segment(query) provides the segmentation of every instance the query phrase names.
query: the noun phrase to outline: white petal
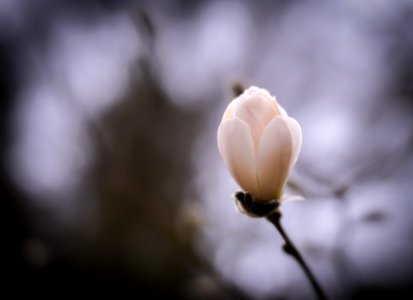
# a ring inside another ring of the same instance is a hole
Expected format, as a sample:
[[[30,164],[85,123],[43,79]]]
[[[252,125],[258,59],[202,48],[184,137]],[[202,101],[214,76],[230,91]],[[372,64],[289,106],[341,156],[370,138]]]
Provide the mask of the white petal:
[[[266,89],[262,89],[255,86],[251,86],[243,92],[240,96],[233,101],[234,102],[238,105],[242,104],[245,100],[252,98],[259,98],[266,101],[272,106],[274,106],[275,111],[276,115],[287,116],[288,116],[287,112],[285,110],[282,106],[278,104],[276,97],[271,95]]]
[[[223,114],[222,121],[223,121],[234,118],[233,117],[233,114],[234,108],[236,105],[237,101],[235,100],[233,100],[227,107]]]
[[[266,100],[271,102],[275,102],[275,98],[265,89],[259,88],[255,86],[250,86],[247,90],[246,89],[242,95],[243,95],[249,98],[250,97],[261,97]]]
[[[266,100],[265,100],[258,96],[254,96],[244,100],[235,107],[234,114],[235,117],[240,119],[247,123],[251,130],[252,138],[254,142],[255,151],[258,152],[258,147],[261,136],[263,131],[266,126],[277,114],[276,107]]]
[[[235,118],[230,120],[223,121],[218,128],[218,145],[220,153],[229,171],[237,182],[245,192],[249,192],[253,195],[257,194],[256,171],[254,147],[250,129],[246,123],[241,120]]]
[[[289,128],[285,117],[277,116],[266,126],[262,135],[259,147],[257,162],[257,179],[259,192],[263,201],[273,199],[280,199],[284,190],[290,168],[293,148],[292,140]]]
[[[286,111],[282,106],[278,104],[278,101],[276,104],[281,116],[288,117],[288,115]]]
[[[291,166],[293,166],[296,162],[298,158],[301,149],[302,143],[302,134],[301,127],[298,122],[294,119],[290,117],[286,117],[288,118],[285,118],[286,124],[288,126],[291,136],[293,149],[292,152]]]
[[[299,195],[284,195],[281,200],[284,201],[302,201],[306,199],[303,196]]]

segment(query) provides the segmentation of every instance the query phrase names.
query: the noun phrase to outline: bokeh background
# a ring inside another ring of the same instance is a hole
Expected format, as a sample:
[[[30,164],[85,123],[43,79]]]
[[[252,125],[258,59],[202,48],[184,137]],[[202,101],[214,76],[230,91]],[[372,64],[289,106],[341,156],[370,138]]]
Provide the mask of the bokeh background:
[[[413,2],[408,0],[330,1],[229,1],[0,0],[1,189],[1,293],[63,296],[75,294],[164,297],[186,299],[316,299],[298,264],[281,250],[282,240],[270,223],[236,213],[232,194],[239,189],[225,169],[216,146],[216,131],[225,107],[233,97],[231,88],[236,82],[267,88],[303,127],[303,146],[301,156],[293,172],[287,194],[304,196],[307,200],[283,203],[284,224],[331,299],[411,299],[413,287],[413,130]]]

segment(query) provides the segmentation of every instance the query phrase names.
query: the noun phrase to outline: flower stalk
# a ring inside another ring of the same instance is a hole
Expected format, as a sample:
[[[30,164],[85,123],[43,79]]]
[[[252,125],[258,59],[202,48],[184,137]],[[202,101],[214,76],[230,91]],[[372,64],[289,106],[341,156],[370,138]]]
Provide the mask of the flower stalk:
[[[293,257],[298,263],[303,270],[308,279],[317,295],[320,300],[326,300],[327,298],[320,285],[300,253],[294,244],[291,240],[281,224],[281,215],[282,217],[281,211],[278,209],[266,216],[267,220],[269,220],[275,227],[278,231],[282,237],[285,243],[283,246],[284,251]]]
[[[282,214],[279,207],[281,202],[275,200],[264,202],[254,201],[250,193],[238,192],[235,195],[236,205],[240,211],[252,217],[266,217],[266,219],[274,225],[282,237],[285,243],[283,246],[284,251],[295,259],[303,270],[311,284],[319,299],[320,300],[327,300],[326,296],[317,280],[305,261],[297,248],[287,234],[281,223]]]

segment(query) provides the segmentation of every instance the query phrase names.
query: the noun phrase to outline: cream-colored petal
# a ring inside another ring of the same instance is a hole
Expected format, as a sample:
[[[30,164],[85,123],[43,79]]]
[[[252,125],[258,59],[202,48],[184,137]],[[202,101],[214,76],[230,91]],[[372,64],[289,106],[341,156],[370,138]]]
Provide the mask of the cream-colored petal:
[[[251,86],[240,95],[237,99],[239,99],[238,104],[238,105],[242,104],[245,100],[252,98],[259,98],[262,100],[266,101],[272,106],[273,106],[276,113],[276,115],[278,115],[282,114],[281,110],[279,110],[279,106],[274,95],[273,97],[267,90],[259,88],[255,86]]]
[[[258,147],[260,138],[263,131],[265,127],[277,114],[276,107],[260,97],[251,97],[239,103],[239,105],[235,106],[234,115],[235,117],[240,119],[247,123],[251,130],[252,137],[254,144],[255,152],[258,153]]]
[[[289,129],[292,141],[292,145],[293,149],[292,151],[291,166],[293,166],[296,162],[300,153],[302,144],[302,134],[301,127],[297,121],[293,118],[289,117],[284,118],[284,119]]]
[[[285,117],[277,116],[266,126],[263,132],[260,143],[257,160],[257,180],[259,192],[261,196],[260,200],[264,201],[274,199],[280,200],[287,180],[291,162],[293,147],[292,139],[288,125],[286,124]]]
[[[274,100],[274,97],[265,89],[259,88],[255,86],[251,86],[246,90],[242,93],[248,97],[253,97],[257,96],[262,97],[268,100]]]
[[[246,123],[241,120],[234,118],[234,119],[223,121],[218,128],[218,145],[220,153],[230,173],[245,192],[249,192],[253,195],[257,195],[256,168],[254,147],[250,129]]]
[[[233,101],[229,104],[224,112],[222,119],[222,121],[229,120],[227,119],[231,119],[233,118],[233,114],[234,108],[236,104],[236,102],[235,100]]]
[[[302,201],[306,199],[303,196],[299,195],[284,195],[281,200],[284,201]]]
[[[276,104],[281,116],[288,117],[288,115],[286,111],[281,105],[277,103],[278,104]]]

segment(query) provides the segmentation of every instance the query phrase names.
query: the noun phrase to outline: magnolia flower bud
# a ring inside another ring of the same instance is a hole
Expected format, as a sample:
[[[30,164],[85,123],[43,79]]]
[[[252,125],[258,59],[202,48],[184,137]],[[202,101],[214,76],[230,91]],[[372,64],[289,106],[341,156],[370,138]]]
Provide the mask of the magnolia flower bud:
[[[301,127],[296,120],[288,116],[286,112],[266,90],[252,86],[231,102],[225,111],[218,129],[218,148],[228,170],[243,190],[251,194],[255,201],[267,202],[273,199],[281,200],[290,170],[297,160],[301,148],[302,140]]]

